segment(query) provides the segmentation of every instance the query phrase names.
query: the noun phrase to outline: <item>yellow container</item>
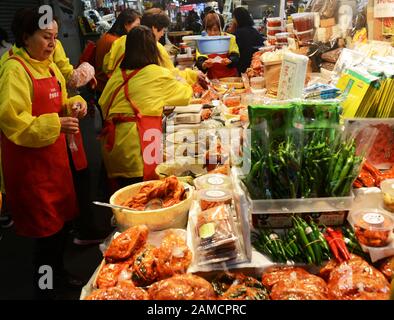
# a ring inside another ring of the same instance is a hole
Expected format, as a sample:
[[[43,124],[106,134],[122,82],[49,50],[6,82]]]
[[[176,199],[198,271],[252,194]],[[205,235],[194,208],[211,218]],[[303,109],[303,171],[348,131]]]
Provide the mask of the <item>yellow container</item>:
[[[193,197],[193,188],[184,182],[184,187],[188,189],[186,199],[175,205],[168,208],[142,211],[122,209],[112,209],[117,225],[121,232],[132,226],[144,224],[151,230],[154,231],[162,230],[172,228],[178,228],[185,229],[188,221],[188,212],[191,206]],[[151,181],[146,181],[125,187],[119,190],[112,195],[110,199],[110,204],[117,205],[121,205],[125,201],[138,193],[142,186],[143,186]]]

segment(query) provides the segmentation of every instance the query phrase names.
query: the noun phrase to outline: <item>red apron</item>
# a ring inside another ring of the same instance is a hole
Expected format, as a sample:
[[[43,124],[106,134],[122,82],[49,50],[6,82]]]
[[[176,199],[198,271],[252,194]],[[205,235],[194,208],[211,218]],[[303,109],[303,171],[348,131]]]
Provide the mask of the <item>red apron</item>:
[[[74,167],[77,171],[81,170],[86,169],[88,165],[87,160],[86,154],[84,149],[82,136],[80,130],[78,133],[74,134],[74,138],[73,138],[77,148],[73,149],[70,149],[71,154],[74,166]],[[13,52],[12,47],[9,51],[9,55],[11,59],[12,57],[17,60],[19,61],[21,60],[14,57],[13,56]],[[25,65],[21,62],[24,67],[31,77],[32,77],[29,70],[27,69]],[[95,78],[94,81],[96,81]]]
[[[105,121],[104,127],[102,133],[102,137],[106,137],[106,147],[108,150],[112,150],[115,139],[115,127],[117,123],[132,122],[136,122],[139,138],[144,166],[143,173],[143,177],[144,181],[159,179],[155,172],[156,167],[158,163],[152,158],[161,159],[161,154],[157,156],[152,156],[149,152],[150,149],[161,152],[161,139],[149,139],[148,137],[144,137],[148,130],[156,130],[162,134],[162,116],[152,116],[142,115],[134,102],[130,99],[128,85],[129,80],[137,74],[141,69],[137,69],[127,76],[126,70],[122,70],[123,82],[115,91],[112,97],[108,107],[106,118],[108,117],[109,111],[117,94],[118,94],[122,87],[124,87],[125,96],[129,103],[134,113],[134,117],[128,117],[120,115],[115,116]]]
[[[207,74],[209,79],[218,79],[228,77],[234,77],[238,76],[237,68],[233,67],[234,68],[229,68],[225,65],[215,63],[212,67],[208,69],[208,74]],[[209,57],[207,58],[213,59],[218,56],[219,56],[223,58],[228,58],[228,54],[211,54],[207,56]]]
[[[15,230],[20,236],[35,237],[45,237],[50,236],[62,229],[64,222],[72,220],[77,214],[78,210],[72,175],[69,165],[65,135],[62,132],[54,144],[45,147],[33,148],[19,146],[8,140],[3,133],[1,138],[2,164],[7,200],[15,222]],[[60,113],[62,109],[62,101],[61,88],[52,70],[51,71],[52,77],[36,80],[23,61],[17,57],[10,57],[21,63],[32,80],[33,88],[32,115],[37,116],[50,113]]]

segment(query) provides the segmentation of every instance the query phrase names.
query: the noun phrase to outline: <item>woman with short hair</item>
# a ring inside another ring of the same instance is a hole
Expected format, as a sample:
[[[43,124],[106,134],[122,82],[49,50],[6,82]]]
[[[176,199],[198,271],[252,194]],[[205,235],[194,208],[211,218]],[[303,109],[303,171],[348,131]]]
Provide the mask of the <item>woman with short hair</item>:
[[[13,30],[18,50],[5,61],[0,72],[0,119],[2,167],[8,206],[13,215],[15,230],[18,235],[36,239],[36,250],[34,256],[35,277],[39,277],[39,267],[45,265],[52,267],[54,276],[54,287],[58,287],[58,281],[72,280],[65,271],[63,261],[64,248],[67,235],[65,225],[79,214],[67,149],[66,136],[79,133],[79,118],[86,116],[86,102],[79,96],[68,98],[65,80],[61,72],[51,58],[55,48],[58,29],[56,21],[52,20],[41,30],[39,22],[43,15],[38,8],[25,9],[22,21],[16,15]],[[39,287],[34,288],[40,292]]]

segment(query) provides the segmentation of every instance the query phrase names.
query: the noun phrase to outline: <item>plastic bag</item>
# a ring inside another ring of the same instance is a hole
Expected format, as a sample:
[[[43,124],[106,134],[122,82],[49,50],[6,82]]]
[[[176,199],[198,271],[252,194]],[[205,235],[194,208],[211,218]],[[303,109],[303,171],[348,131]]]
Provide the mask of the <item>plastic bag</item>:
[[[93,79],[95,74],[95,70],[93,66],[86,62],[83,62],[79,67],[74,70],[68,82],[68,87],[71,88],[78,88],[84,86],[88,83]]]
[[[323,18],[330,18],[334,17],[337,7],[337,0],[310,0],[307,4],[305,11],[310,12],[319,12],[320,16]]]

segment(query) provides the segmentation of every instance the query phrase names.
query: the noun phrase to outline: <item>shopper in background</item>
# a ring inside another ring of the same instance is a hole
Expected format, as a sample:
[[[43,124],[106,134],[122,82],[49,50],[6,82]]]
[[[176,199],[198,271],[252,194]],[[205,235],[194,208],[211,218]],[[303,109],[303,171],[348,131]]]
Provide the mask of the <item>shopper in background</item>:
[[[245,8],[241,7],[236,7],[233,12],[233,22],[235,26],[235,32],[236,40],[239,50],[240,54],[240,58],[239,62],[237,66],[239,73],[244,73],[250,66],[253,54],[257,51],[259,47],[263,46],[264,40],[262,36],[253,26],[254,22],[249,12]]]
[[[237,66],[240,58],[238,46],[237,45],[235,36],[222,32],[224,25],[224,20],[222,16],[214,12],[209,12],[204,19],[204,28],[208,34],[208,36],[218,36],[223,35],[230,36],[230,41],[229,52],[226,54],[217,54],[203,55],[197,49],[196,54],[197,61],[196,66],[201,70],[207,73],[209,79],[218,79],[226,77],[234,77],[238,75]],[[221,58],[220,62],[216,61],[217,57]]]
[[[103,64],[104,56],[109,52],[114,41],[120,37],[126,35],[132,29],[140,24],[140,13],[135,10],[131,9],[127,9],[124,11],[122,11],[109,31],[107,32],[97,41],[96,45],[95,66],[97,83],[97,89],[100,94],[103,90],[108,80],[108,76],[104,73],[102,68]]]
[[[156,147],[155,151],[160,150],[161,137],[157,137],[153,142],[143,140],[143,136],[149,130],[153,130],[155,134],[162,133],[162,121],[163,107],[167,105],[187,105],[191,99],[193,91],[190,85],[177,81],[172,72],[166,68],[160,67],[160,52],[157,45],[157,38],[150,28],[142,25],[133,29],[127,36],[125,57],[108,82],[99,101],[105,121],[102,137],[102,152],[109,178],[113,178],[114,184],[114,190],[144,180],[149,180],[157,178],[155,174],[156,163],[152,163],[142,156],[147,146]]]
[[[82,285],[64,269],[63,256],[67,234],[66,225],[78,215],[78,208],[66,143],[66,135],[76,134],[79,129],[79,119],[86,114],[86,102],[79,96],[68,98],[65,79],[56,64],[50,59],[55,49],[58,27],[55,20],[50,22],[47,29],[39,29],[39,22],[43,15],[38,8],[26,9],[14,17],[13,30],[18,50],[4,63],[0,72],[0,118],[2,165],[7,201],[15,222],[15,230],[18,235],[36,239],[36,248],[34,259],[35,288],[40,297],[48,298],[53,290],[41,290],[38,286],[39,268],[44,265],[49,265],[53,270],[55,290],[61,285]],[[76,117],[70,117],[73,112]]]

